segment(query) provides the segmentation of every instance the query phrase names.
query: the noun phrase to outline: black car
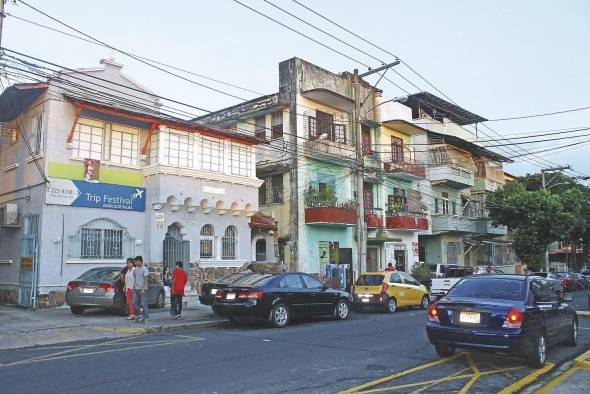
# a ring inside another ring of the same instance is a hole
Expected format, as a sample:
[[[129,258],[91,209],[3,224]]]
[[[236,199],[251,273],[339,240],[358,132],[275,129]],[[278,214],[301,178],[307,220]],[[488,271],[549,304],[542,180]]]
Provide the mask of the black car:
[[[323,315],[330,315],[337,319],[343,320],[349,317],[352,300],[351,295],[346,292],[329,288],[313,277],[303,273],[287,273],[283,274],[254,274],[247,277],[238,285],[233,284],[224,289],[220,289],[216,293],[213,309],[215,313],[227,317],[234,322],[242,318],[253,318],[266,320],[275,327],[284,328],[293,317],[300,316]]]
[[[225,288],[229,285],[249,275],[253,275],[250,273],[233,273],[211,282],[206,282],[201,285],[199,300],[201,304],[206,305],[213,305],[215,299],[215,295],[217,290]]]
[[[566,303],[572,300],[571,296],[567,295],[560,298],[547,281],[534,276],[512,275],[485,275],[465,277],[449,290],[443,298],[429,308],[426,330],[429,339],[438,354],[444,358],[453,354],[456,348],[462,348],[494,351],[525,357],[532,367],[540,368],[545,364],[547,346],[562,342],[574,347],[577,341],[578,321],[575,310]]]

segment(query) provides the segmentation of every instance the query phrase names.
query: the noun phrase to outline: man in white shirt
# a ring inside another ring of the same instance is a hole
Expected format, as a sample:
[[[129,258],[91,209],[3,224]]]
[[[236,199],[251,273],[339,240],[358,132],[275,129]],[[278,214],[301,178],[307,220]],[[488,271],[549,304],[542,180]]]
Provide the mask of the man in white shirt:
[[[136,310],[141,311],[137,319],[138,322],[147,323],[149,318],[148,303],[148,285],[149,271],[143,264],[143,260],[142,256],[136,256],[135,260],[136,264],[136,267],[134,271],[134,278],[135,302]]]

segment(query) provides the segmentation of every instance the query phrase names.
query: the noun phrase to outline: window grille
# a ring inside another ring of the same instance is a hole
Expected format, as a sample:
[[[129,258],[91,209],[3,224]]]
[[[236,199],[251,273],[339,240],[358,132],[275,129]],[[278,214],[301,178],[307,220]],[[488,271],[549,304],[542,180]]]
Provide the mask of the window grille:
[[[266,240],[264,239],[260,239],[256,241],[256,261],[258,262],[262,262],[266,261]]]
[[[201,228],[200,235],[200,258],[205,259],[212,259],[214,256],[214,227],[210,224],[206,224]]]
[[[69,257],[84,259],[121,259],[125,256],[132,256],[134,249],[135,239],[131,237],[123,227],[110,219],[105,218],[101,218],[92,221],[80,227],[76,234],[69,237],[70,249]]]
[[[236,259],[236,234],[237,232],[235,226],[228,226],[225,231],[224,235],[222,238],[222,259]]]

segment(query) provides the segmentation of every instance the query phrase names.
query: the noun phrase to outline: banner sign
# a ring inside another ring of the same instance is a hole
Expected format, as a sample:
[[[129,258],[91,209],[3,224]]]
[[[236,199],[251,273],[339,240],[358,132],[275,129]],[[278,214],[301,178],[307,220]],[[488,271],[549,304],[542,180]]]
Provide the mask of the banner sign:
[[[145,188],[108,184],[87,182],[79,180],[74,180],[55,178],[49,178],[50,182],[46,190],[46,203],[50,204],[94,208],[124,210],[145,212]]]

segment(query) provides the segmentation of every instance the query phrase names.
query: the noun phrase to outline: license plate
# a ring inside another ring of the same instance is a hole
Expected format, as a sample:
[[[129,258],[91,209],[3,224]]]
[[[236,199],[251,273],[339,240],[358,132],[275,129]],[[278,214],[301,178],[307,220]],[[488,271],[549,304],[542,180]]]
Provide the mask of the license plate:
[[[94,293],[94,289],[90,288],[82,288],[82,293],[85,294],[90,294]]]
[[[361,302],[365,303],[369,303],[370,300],[368,298],[364,298],[360,300],[362,301]]]
[[[211,295],[215,295],[217,291],[217,289],[211,289]]]
[[[226,295],[226,299],[229,300],[234,300],[235,298],[235,293],[229,293]]]
[[[460,312],[459,321],[460,323],[479,324],[480,322],[480,313],[474,312]]]

